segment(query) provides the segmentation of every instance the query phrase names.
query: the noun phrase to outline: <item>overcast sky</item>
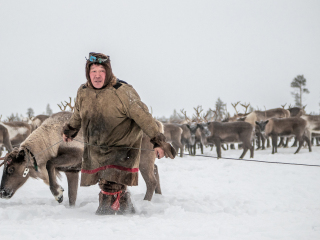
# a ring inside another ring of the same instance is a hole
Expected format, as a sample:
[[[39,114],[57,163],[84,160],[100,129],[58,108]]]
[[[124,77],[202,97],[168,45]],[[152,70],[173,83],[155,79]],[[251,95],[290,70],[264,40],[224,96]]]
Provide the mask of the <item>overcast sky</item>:
[[[213,108],[218,97],[228,104],[228,110],[233,113],[231,103],[239,101],[250,104],[255,108],[266,109],[279,107],[284,104],[294,104],[290,84],[297,75],[304,75],[310,94],[306,94],[303,101],[307,111],[319,113],[320,91],[320,0],[230,1],[199,0],[195,1],[180,0],[144,1],[129,0],[125,1],[64,1],[44,1],[40,0],[16,1],[0,1],[0,54],[1,98],[0,113],[2,120],[12,113],[26,114],[28,108],[33,108],[36,115],[44,113],[49,103],[54,112],[59,111],[58,103],[75,97],[78,87],[86,81],[84,69],[85,59],[91,51],[104,53],[110,55],[112,67],[115,75],[133,85],[146,105],[152,108],[154,116],[170,116],[175,108],[179,112],[183,107],[190,116],[194,113],[193,108],[201,104],[204,109]]]

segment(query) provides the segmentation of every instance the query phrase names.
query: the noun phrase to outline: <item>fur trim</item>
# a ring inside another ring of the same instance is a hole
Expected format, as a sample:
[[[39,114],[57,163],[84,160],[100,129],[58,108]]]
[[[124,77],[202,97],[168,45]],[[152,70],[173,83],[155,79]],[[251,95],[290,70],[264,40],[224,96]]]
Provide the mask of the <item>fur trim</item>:
[[[86,73],[87,84],[86,85],[91,88],[95,89],[97,89],[93,87],[90,77],[90,67],[94,64],[103,66],[106,71],[106,76],[104,84],[102,88],[108,87],[112,86],[116,84],[117,79],[114,75],[112,71],[110,60],[107,61],[102,63],[94,63],[87,60],[85,69]],[[93,53],[92,56],[94,56],[98,58],[107,58],[107,56],[101,53]]]

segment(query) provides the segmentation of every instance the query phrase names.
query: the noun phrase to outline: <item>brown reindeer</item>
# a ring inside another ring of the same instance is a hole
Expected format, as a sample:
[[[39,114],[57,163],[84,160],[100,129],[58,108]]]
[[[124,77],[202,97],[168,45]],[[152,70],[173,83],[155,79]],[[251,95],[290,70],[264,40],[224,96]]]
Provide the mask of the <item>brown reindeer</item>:
[[[273,118],[286,118],[290,117],[290,111],[282,108],[277,108],[275,109],[271,109],[263,111],[254,111],[247,115],[245,119],[245,122],[248,122],[254,126],[255,126],[256,122],[263,121]]]
[[[308,115],[306,114],[301,116],[302,119],[306,120],[307,124],[307,135],[310,140],[311,138],[312,133],[320,133],[320,115]]]
[[[164,128],[164,136],[166,137],[166,141],[171,143],[174,148],[177,152],[177,154],[180,149],[180,157],[183,157],[184,146],[183,145],[181,142],[181,136],[183,132],[183,130],[178,124],[172,123],[165,123],[163,124]]]
[[[21,144],[20,149],[16,148],[4,158],[5,163],[0,189],[0,198],[10,199],[20,187],[26,182],[29,177],[42,179],[47,184],[49,184],[51,192],[58,202],[63,202],[63,188],[57,184],[57,177],[61,171],[67,175],[69,203],[71,206],[75,205],[78,186],[79,172],[81,168],[83,149],[83,140],[82,131],[80,131],[77,137],[71,143],[66,143],[62,141],[61,132],[62,126],[71,118],[72,112],[61,112],[53,115],[48,119],[38,128]],[[148,152],[142,152],[140,160],[140,165],[141,173],[147,184],[147,191],[145,196],[145,200],[151,200],[154,189],[157,193],[161,193],[157,168],[154,164],[156,158],[151,144],[144,137],[141,148]],[[29,169],[24,178],[23,174],[26,169]]]
[[[10,152],[11,152],[13,148],[12,147],[10,139],[9,133],[7,128],[1,125],[0,126],[0,157],[1,157],[3,149],[3,145],[9,153]]]
[[[253,158],[254,154],[254,149],[252,144],[253,132],[253,126],[246,122],[238,121],[240,122],[210,122],[206,124],[210,132],[210,136],[206,138],[208,143],[214,143],[216,146],[216,150],[218,158],[221,158],[221,143],[237,143],[241,142],[243,147],[243,152],[239,158],[243,158],[248,150],[250,150],[250,157]]]
[[[309,152],[313,151],[311,149],[310,138],[307,137],[306,133],[307,121],[301,118],[272,118],[272,119],[264,121],[256,122],[256,123],[265,134],[267,137],[271,136],[272,142],[272,154],[277,153],[277,140],[279,136],[284,136],[286,137],[295,136],[299,143],[299,146],[295,153],[295,154],[298,153],[303,145],[304,140],[306,141],[309,147]]]
[[[15,121],[13,122],[0,122],[0,124],[8,130],[9,137],[11,144],[13,147],[18,146],[30,135],[31,131],[31,127],[28,123],[24,122]]]

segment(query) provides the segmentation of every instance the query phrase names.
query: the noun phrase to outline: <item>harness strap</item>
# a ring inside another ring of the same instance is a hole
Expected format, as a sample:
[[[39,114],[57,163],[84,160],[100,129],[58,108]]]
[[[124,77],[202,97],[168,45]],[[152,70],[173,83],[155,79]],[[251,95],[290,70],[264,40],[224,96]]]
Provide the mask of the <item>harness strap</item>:
[[[117,197],[115,201],[111,206],[111,207],[113,210],[118,211],[120,208],[120,204],[119,199],[120,201],[122,191],[116,192],[108,192],[101,190],[101,194],[102,193],[106,195],[117,195]]]

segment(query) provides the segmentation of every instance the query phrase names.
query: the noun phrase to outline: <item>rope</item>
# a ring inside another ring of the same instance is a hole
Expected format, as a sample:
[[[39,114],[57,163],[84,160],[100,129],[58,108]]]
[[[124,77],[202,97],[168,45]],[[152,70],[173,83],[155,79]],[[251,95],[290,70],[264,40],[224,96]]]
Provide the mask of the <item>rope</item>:
[[[316,167],[320,167],[320,165],[301,164],[295,163],[276,162],[264,161],[260,160],[248,159],[232,158],[230,158],[220,157],[222,159],[231,160],[244,161],[253,162],[266,163],[277,164],[292,165],[305,166]],[[197,155],[185,154],[183,155],[197,156],[201,157],[214,158],[219,159],[219,157],[205,155]]]

